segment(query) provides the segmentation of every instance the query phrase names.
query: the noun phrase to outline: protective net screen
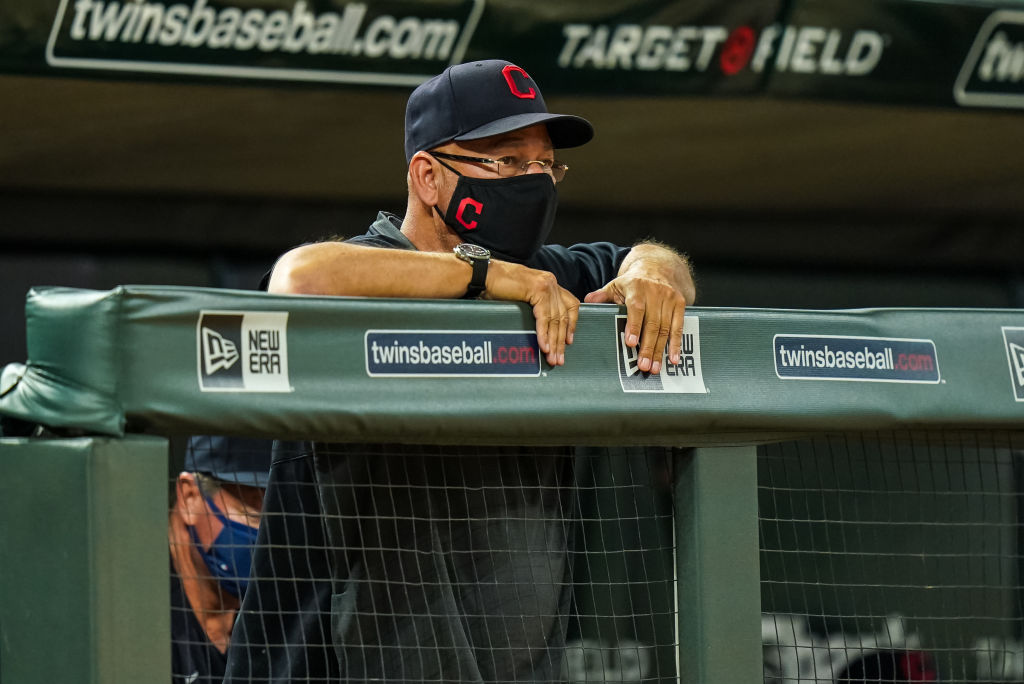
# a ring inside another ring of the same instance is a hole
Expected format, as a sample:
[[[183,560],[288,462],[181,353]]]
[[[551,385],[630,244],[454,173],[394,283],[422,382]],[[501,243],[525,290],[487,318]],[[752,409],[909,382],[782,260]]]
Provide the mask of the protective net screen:
[[[482,681],[491,682],[677,682],[677,608],[673,492],[675,451],[656,448],[559,448],[354,445],[195,438],[172,478],[170,521],[174,682]],[[764,674],[766,682],[1024,682],[1021,573],[1021,436],[1015,433],[836,434],[757,448]]]
[[[889,434],[828,436],[805,441],[764,446],[759,451],[759,500],[765,680],[771,682],[899,682],[908,681],[987,682],[1024,680],[1024,647],[1021,643],[1021,494],[1020,435],[956,433],[933,435]]]
[[[182,580],[184,600],[174,610],[196,620],[191,631],[174,628],[175,681],[214,681],[237,682],[436,681],[459,682],[675,682],[676,623],[671,451],[662,449],[624,449],[362,445],[280,442],[273,445],[273,465],[263,500],[258,539],[247,539],[246,503],[236,507],[229,497],[247,490],[228,487],[191,499],[194,521],[204,513],[214,524],[185,524],[175,553],[174,523],[193,467],[220,481],[229,477],[213,451],[259,452],[268,446],[231,440],[191,441],[183,475],[176,473],[171,505],[173,590],[177,558],[190,557],[194,582]]]

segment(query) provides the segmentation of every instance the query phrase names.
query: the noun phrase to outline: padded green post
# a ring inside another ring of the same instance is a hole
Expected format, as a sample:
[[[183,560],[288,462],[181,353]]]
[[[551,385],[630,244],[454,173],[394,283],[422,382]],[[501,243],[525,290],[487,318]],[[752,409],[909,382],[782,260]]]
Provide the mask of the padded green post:
[[[121,440],[105,438],[43,439],[0,439],[0,684],[28,684],[60,682],[71,684],[129,684],[167,682],[170,678],[170,633],[166,486],[168,449],[166,439],[134,436]]]
[[[735,684],[739,682],[760,682],[763,676],[760,624],[760,588],[758,528],[756,446],[693,449],[677,457],[676,496],[676,541],[678,552],[679,669],[681,682],[697,684]]]

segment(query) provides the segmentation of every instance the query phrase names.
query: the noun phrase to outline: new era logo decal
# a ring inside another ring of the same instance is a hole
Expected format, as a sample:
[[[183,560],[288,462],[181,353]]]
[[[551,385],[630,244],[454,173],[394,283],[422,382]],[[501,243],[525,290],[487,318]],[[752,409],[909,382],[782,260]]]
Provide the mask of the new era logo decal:
[[[291,392],[288,369],[287,330],[288,312],[201,311],[197,326],[197,367],[200,390],[205,392]]]
[[[697,316],[687,316],[684,321],[684,325],[681,348],[681,364],[675,365],[668,363],[667,348],[661,351],[662,370],[659,374],[645,373],[639,367],[639,348],[627,346],[625,333],[627,317],[619,314],[616,318],[616,350],[619,381],[624,392],[656,392],[690,394],[706,394],[707,390],[703,381],[701,361],[699,320]]]
[[[201,343],[203,347],[202,355],[204,367],[204,372],[207,377],[213,376],[217,371],[230,369],[239,359],[239,354],[237,350],[238,345],[212,328],[203,326],[201,330]]]

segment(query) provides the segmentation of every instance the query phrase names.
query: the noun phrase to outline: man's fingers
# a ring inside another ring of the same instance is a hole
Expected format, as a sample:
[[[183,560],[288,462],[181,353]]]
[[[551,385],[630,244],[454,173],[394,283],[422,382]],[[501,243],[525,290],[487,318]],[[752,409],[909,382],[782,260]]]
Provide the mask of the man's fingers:
[[[669,345],[673,334],[672,324],[672,302],[668,299],[663,299],[662,304],[657,321],[652,321],[651,327],[656,331],[656,338],[652,352],[652,372],[657,373],[661,370],[662,362],[664,358],[664,353]]]
[[[533,307],[538,337],[538,345],[551,367],[565,364],[565,346],[571,343],[578,317],[579,302],[573,295],[556,284],[551,284]]]
[[[586,303],[610,303],[614,301],[612,297],[605,289],[601,289],[589,293],[585,296],[584,301]]]
[[[579,308],[578,302],[574,301],[570,303],[568,310],[568,320],[566,336],[566,344],[572,344],[574,340],[574,334],[577,323],[578,322]]]
[[[557,313],[554,312],[548,322],[548,333],[551,344],[551,348],[548,354],[548,359],[550,366],[564,365],[565,330],[565,320]]]
[[[663,312],[659,309],[648,309],[643,326],[643,332],[640,341],[639,363],[641,370],[658,373],[661,367],[662,353],[668,340],[668,329],[663,320]]]
[[[536,319],[538,341],[538,345],[550,366],[562,365],[564,361],[564,338],[559,334],[558,317],[544,316],[538,315]]]
[[[682,335],[684,322],[685,302],[682,302],[672,308],[671,320],[670,345],[669,351],[670,355],[669,359],[672,364],[678,365],[681,361],[681,357]]]
[[[534,311],[538,344],[541,352],[547,354],[550,350],[547,333],[548,327],[546,318],[538,314],[538,306]]]
[[[633,347],[637,345],[640,339],[641,331],[645,316],[646,310],[646,302],[642,296],[631,296],[625,301],[627,308],[626,337],[626,342],[627,346]],[[645,371],[649,368],[640,368]]]

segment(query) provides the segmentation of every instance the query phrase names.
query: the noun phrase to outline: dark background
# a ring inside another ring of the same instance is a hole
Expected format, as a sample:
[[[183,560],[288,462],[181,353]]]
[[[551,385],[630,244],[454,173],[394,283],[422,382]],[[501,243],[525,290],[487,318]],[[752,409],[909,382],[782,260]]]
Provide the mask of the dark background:
[[[602,239],[625,243],[652,236],[689,253],[696,268],[700,306],[847,308],[887,306],[1017,307],[1024,297],[1020,263],[1024,248],[1024,117],[1012,111],[889,106],[749,97],[564,97],[547,91],[549,109],[587,116],[598,130],[594,143],[564,153],[571,174],[560,187],[561,201],[554,242]],[[251,288],[282,250],[314,238],[362,233],[380,208],[401,213],[406,205],[402,143],[405,89],[158,83],[0,75],[0,305],[0,363],[25,360],[23,298],[31,285],[64,285],[105,289],[120,284],[161,284]]]

